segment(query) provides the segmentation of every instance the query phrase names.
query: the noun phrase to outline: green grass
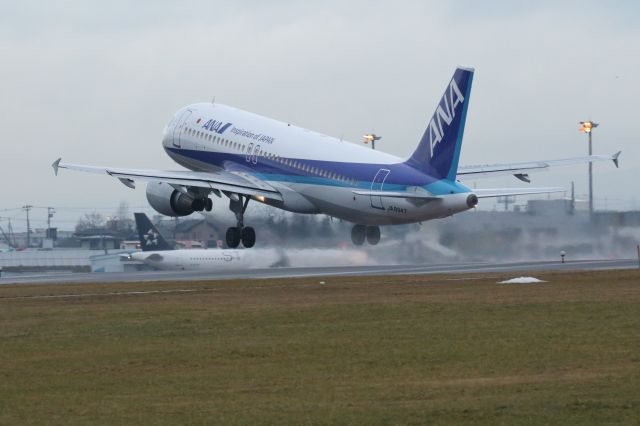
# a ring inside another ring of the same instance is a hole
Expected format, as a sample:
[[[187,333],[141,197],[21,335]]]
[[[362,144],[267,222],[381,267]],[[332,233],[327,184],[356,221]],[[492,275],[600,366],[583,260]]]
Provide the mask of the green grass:
[[[105,285],[0,286],[0,424],[277,424],[638,424],[640,413],[640,271],[620,272],[535,274],[549,283],[532,285],[497,285],[502,276],[454,280],[459,276],[327,278],[327,285],[318,285],[319,279],[177,283],[128,283]],[[199,291],[136,295],[105,295],[113,291],[195,288]],[[39,298],[44,295],[91,294],[83,297]]]

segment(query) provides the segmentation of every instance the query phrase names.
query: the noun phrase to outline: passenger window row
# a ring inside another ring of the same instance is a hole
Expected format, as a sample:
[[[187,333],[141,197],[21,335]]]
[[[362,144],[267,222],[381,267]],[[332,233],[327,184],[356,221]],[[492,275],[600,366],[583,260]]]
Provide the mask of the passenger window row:
[[[240,151],[241,152],[245,152],[246,146],[238,142],[234,142],[228,139],[225,139],[219,136],[215,136],[209,133],[208,133],[190,128],[187,128],[187,134],[198,138],[207,141],[218,144],[225,147]]]
[[[204,261],[209,260],[229,260],[222,257],[191,257],[190,260],[192,261],[196,261],[200,260]]]
[[[332,172],[294,160],[281,157],[259,149],[254,155],[261,156],[272,161],[277,162],[284,165],[329,179],[340,181],[348,184],[355,185],[356,181],[334,172]],[[188,135],[196,137],[244,153],[247,147],[243,144],[227,139],[187,127],[187,131]]]

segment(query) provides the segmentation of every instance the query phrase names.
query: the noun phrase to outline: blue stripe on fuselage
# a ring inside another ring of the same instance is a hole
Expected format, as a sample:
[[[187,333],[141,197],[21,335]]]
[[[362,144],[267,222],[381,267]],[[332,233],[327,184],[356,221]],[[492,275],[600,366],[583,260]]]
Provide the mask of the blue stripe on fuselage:
[[[409,187],[421,187],[435,195],[441,195],[464,192],[470,192],[469,188],[454,181],[439,180],[403,163],[391,164],[379,164],[355,163],[289,158],[282,157],[283,160],[295,161],[301,165],[329,172],[356,181],[355,185],[343,181],[320,176],[284,164],[264,157],[258,157],[257,164],[246,161],[247,155],[194,150],[172,147],[164,147],[168,154],[173,158],[179,156],[194,160],[230,171],[240,171],[249,173],[265,181],[277,181],[281,182],[313,184],[337,187],[354,187],[362,189],[370,189],[372,181],[380,169],[391,170],[383,184],[384,190],[401,191]]]

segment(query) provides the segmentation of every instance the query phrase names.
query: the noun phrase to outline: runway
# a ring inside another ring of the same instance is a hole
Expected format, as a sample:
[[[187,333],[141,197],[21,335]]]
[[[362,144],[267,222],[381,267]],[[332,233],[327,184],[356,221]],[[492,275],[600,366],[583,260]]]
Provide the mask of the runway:
[[[155,271],[112,273],[43,273],[4,275],[0,278],[0,284],[44,284],[89,283],[139,282],[162,281],[193,281],[246,279],[291,278],[345,276],[416,275],[439,274],[496,273],[520,273],[542,271],[572,271],[628,269],[638,268],[638,261],[634,259],[619,259],[617,260],[588,260],[560,262],[556,261],[547,261],[504,263],[465,263],[430,265],[400,265],[333,267],[251,269],[216,273],[195,271]]]

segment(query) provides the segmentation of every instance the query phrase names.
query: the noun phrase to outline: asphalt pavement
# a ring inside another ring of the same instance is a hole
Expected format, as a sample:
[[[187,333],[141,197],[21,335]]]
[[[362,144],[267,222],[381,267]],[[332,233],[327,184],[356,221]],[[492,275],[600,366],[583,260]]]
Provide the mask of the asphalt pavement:
[[[309,277],[356,276],[446,274],[489,273],[494,272],[520,274],[529,272],[552,271],[577,271],[600,270],[629,269],[638,268],[638,261],[634,259],[618,259],[616,260],[592,260],[570,261],[563,263],[559,261],[546,261],[503,263],[458,263],[434,265],[393,265],[333,267],[285,268],[249,269],[216,273],[196,271],[153,271],[102,273],[43,273],[3,274],[0,278],[0,284],[50,284],[73,283],[104,283],[127,282],[228,280],[237,279],[247,280],[254,279]]]

